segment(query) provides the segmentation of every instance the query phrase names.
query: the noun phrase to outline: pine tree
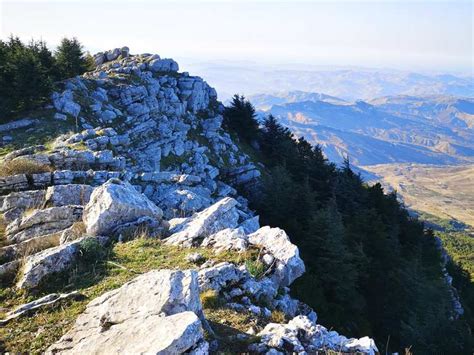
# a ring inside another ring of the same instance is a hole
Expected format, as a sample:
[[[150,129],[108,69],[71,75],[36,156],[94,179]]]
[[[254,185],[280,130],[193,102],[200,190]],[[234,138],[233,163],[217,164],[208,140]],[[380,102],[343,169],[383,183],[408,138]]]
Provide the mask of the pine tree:
[[[229,128],[238,134],[239,138],[249,143],[257,138],[258,128],[258,123],[256,119],[256,112],[253,106],[244,96],[234,95],[230,106],[225,108],[224,113],[224,124]]]
[[[90,59],[88,60],[83,50],[81,43],[75,38],[70,39],[66,38],[62,38],[61,42],[56,51],[55,56],[60,76],[63,79],[73,77],[82,74],[88,70],[92,70]]]

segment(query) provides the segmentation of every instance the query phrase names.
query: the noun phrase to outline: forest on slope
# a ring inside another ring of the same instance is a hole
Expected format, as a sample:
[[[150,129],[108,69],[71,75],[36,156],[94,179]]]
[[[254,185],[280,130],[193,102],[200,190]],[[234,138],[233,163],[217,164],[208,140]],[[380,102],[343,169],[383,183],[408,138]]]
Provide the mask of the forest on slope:
[[[385,194],[380,184],[369,186],[352,170],[347,160],[340,168],[325,159],[320,146],[312,146],[303,138],[297,139],[271,115],[266,118],[261,126],[255,121],[255,111],[251,103],[236,95],[224,114],[224,122],[239,135],[242,142],[265,167],[262,188],[254,188],[247,192],[253,206],[260,215],[263,223],[284,228],[299,247],[308,271],[294,286],[295,295],[316,309],[321,320],[330,326],[344,330],[352,335],[367,334],[374,336],[380,348],[395,351],[408,350],[418,354],[438,353],[465,354],[472,352],[472,304],[464,304],[466,314],[458,318],[453,314],[452,300],[441,270],[441,256],[432,230],[425,230],[423,223],[411,217],[398,201],[395,193]],[[463,282],[470,284],[469,275],[461,274]]]

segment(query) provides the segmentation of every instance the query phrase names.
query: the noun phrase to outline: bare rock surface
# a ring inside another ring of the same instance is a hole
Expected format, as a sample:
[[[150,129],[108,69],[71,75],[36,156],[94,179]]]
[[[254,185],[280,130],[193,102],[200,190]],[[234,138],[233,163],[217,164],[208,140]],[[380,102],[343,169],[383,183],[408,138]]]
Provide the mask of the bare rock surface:
[[[239,217],[236,207],[238,203],[235,199],[227,197],[220,200],[220,201],[187,219],[173,228],[169,233],[174,233],[164,241],[168,244],[185,246],[189,247],[193,245],[199,238],[203,238],[226,228],[236,228]]]
[[[48,349],[47,353],[93,353],[97,354],[110,353],[149,353],[176,354],[191,350],[204,342],[201,324],[199,317],[202,313],[198,285],[197,272],[191,271],[159,270],[146,273],[125,284],[121,288],[108,292],[89,303],[84,313],[80,315],[72,329]]]
[[[158,207],[145,196],[137,191],[129,183],[118,180],[109,180],[108,182],[94,190],[84,211],[83,220],[86,226],[87,233],[91,235],[106,235],[114,232],[116,228],[123,224],[133,222],[143,217],[149,217],[160,221],[163,213]]]
[[[70,226],[82,217],[83,207],[81,206],[63,206],[59,207],[54,207],[34,210],[10,223],[6,229],[6,235],[8,240],[15,243],[24,241],[38,236],[50,234],[58,232]]]
[[[37,287],[45,277],[55,272],[59,272],[65,270],[71,266],[75,259],[80,249],[80,243],[87,238],[85,237],[53,248],[47,249],[39,253],[27,257],[21,272],[22,274],[17,284],[17,288],[22,288],[31,289]]]
[[[275,283],[281,286],[288,286],[297,278],[303,274],[305,270],[304,261],[300,258],[298,248],[293,244],[290,241],[285,231],[279,228],[272,228],[266,225],[248,236],[250,245],[251,244],[263,247],[275,258],[275,270],[272,277]]]

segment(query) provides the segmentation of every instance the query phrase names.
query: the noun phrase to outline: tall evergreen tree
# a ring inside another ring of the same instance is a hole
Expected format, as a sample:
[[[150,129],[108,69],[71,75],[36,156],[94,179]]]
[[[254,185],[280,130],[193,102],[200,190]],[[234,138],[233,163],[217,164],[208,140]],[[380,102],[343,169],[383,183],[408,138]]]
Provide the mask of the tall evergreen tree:
[[[89,66],[91,65],[90,61],[87,57],[83,50],[81,43],[75,38],[70,39],[66,38],[62,38],[61,42],[56,51],[55,56],[59,70],[61,78],[67,78],[76,76],[81,74],[88,70],[93,69]]]
[[[251,142],[257,138],[258,128],[258,123],[256,119],[256,114],[255,109],[253,106],[244,96],[234,95],[230,106],[225,108],[224,113],[224,124],[229,128],[237,133],[239,137],[247,142]]]

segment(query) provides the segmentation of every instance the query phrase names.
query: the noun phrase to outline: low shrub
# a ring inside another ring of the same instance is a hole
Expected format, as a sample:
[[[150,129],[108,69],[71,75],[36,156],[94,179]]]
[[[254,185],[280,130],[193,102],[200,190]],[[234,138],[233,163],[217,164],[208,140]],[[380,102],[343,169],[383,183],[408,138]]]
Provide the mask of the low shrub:
[[[80,258],[79,262],[90,264],[95,263],[104,259],[107,255],[107,249],[102,246],[96,238],[87,238],[80,242],[79,250]]]

